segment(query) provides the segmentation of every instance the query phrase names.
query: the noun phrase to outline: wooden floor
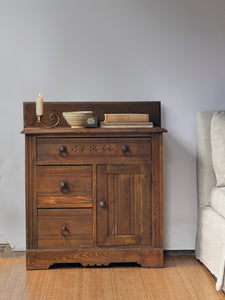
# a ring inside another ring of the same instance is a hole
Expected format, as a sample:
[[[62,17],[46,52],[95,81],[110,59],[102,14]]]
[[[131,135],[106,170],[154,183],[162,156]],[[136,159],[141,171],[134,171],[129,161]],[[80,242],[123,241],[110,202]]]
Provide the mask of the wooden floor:
[[[212,276],[206,268],[192,256],[169,256],[165,258],[165,268],[144,268],[137,266],[121,266],[99,267],[86,268],[78,266],[62,267],[44,271],[26,271],[25,266],[25,258],[0,258],[0,299],[3,300],[13,299],[17,300],[24,299],[34,300],[49,299],[61,299],[65,300],[70,299],[88,299],[92,300],[97,299],[134,300],[155,299],[175,300],[210,299],[225,299],[225,295],[221,292],[217,292],[215,288],[215,281]]]

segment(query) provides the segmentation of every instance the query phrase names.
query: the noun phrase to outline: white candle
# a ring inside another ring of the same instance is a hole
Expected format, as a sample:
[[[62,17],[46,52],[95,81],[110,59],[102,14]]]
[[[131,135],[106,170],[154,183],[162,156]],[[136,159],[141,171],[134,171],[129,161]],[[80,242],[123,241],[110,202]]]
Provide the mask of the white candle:
[[[42,116],[43,114],[43,96],[42,98],[41,93],[39,93],[39,95],[36,100],[36,115],[38,116]]]

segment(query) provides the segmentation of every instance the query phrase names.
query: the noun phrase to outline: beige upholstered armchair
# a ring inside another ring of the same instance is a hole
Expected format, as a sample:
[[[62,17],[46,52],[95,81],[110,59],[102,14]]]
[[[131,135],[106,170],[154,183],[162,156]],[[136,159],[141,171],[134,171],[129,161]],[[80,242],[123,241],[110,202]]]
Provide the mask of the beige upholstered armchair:
[[[216,286],[217,290],[223,289],[225,291],[224,271],[225,263],[225,111],[205,111],[198,114],[197,119],[197,179],[198,201],[198,223],[196,243],[196,256],[210,271],[217,279]]]

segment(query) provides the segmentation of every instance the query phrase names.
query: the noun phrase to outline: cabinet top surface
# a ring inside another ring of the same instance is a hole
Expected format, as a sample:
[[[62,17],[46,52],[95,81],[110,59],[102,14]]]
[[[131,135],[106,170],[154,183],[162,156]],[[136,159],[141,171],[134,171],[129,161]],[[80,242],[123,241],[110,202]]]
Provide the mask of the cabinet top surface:
[[[34,127],[29,127],[20,132],[24,134],[45,135],[55,135],[88,136],[94,136],[105,135],[103,136],[117,135],[121,136],[128,135],[135,135],[133,134],[142,135],[148,135],[150,134],[166,132],[167,130],[163,128],[158,127],[148,128],[136,128],[116,129],[94,128],[80,128],[78,129],[67,127],[51,128],[53,129]]]

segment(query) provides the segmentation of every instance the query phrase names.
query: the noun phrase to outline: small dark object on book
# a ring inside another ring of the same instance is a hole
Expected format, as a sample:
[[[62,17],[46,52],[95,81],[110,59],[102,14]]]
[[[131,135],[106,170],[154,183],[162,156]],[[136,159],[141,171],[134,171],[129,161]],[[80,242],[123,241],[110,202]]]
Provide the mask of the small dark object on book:
[[[88,118],[87,117],[85,128],[97,128],[98,126],[98,121],[96,116],[92,116]]]

